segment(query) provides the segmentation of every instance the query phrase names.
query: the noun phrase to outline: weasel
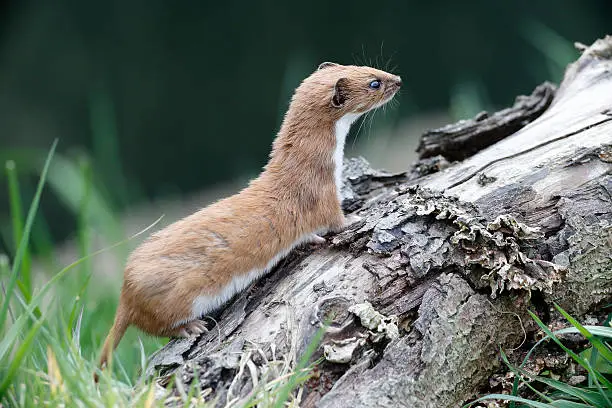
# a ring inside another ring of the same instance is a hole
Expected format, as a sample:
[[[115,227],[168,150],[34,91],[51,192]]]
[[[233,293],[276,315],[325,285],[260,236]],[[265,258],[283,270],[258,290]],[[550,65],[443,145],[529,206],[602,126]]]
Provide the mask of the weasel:
[[[116,347],[129,326],[133,325],[152,335],[168,337],[185,337],[202,333],[207,329],[200,318],[219,307],[258,278],[268,272],[295,247],[306,242],[325,242],[318,234],[340,230],[344,223],[340,193],[345,139],[353,122],[363,114],[383,105],[392,99],[401,86],[401,77],[366,66],[345,66],[325,61],[296,89],[273,146],[268,162],[261,174],[239,193],[221,200],[178,221],[153,234],[130,254],[127,262],[115,320],[102,349],[100,366],[105,367],[110,354]]]

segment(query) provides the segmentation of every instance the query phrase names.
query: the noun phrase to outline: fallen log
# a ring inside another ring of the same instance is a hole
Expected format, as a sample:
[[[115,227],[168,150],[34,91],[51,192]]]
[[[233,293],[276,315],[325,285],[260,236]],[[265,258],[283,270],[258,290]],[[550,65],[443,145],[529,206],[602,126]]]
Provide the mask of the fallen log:
[[[271,273],[218,312],[210,331],[199,338],[173,340],[151,358],[148,375],[159,375],[157,382],[165,387],[173,377],[187,385],[197,378],[200,392],[219,406],[235,406],[253,397],[252,391],[265,382],[272,382],[292,370],[324,326],[324,334],[311,360],[321,359],[312,377],[292,397],[304,407],[455,407],[470,399],[499,365],[499,348],[511,349],[520,345],[527,332],[534,330],[525,314],[528,307],[545,314],[554,301],[578,317],[611,300],[612,286],[612,37],[607,36],[584,50],[580,58],[569,66],[558,90],[546,83],[530,96],[518,99],[515,107],[426,133],[420,146],[421,160],[406,173],[391,174],[371,169],[362,158],[345,162],[344,209],[357,219],[344,231],[328,238],[329,246],[297,249]]]

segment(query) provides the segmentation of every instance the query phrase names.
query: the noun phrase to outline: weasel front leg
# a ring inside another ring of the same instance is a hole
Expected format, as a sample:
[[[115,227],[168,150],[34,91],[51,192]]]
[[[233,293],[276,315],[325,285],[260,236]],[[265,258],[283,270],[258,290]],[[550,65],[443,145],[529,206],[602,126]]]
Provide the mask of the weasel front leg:
[[[330,232],[336,234],[342,232],[355,223],[360,221],[363,218],[351,213],[350,215],[346,216],[339,217],[336,222],[329,227],[326,232]],[[326,243],[327,241],[325,238],[315,233],[311,233],[307,241],[308,242],[316,245],[320,245]]]
[[[363,218],[355,214],[350,214],[345,216],[330,228],[329,231],[335,234],[341,233],[347,229],[354,224],[362,220]]]

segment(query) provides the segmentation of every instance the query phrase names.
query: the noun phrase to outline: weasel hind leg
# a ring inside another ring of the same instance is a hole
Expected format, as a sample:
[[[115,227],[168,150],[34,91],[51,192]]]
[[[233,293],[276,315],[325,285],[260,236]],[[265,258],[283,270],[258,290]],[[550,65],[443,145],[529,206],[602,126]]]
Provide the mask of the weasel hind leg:
[[[189,338],[191,336],[197,336],[203,333],[208,332],[208,330],[203,320],[195,320],[190,322],[189,322],[177,327],[174,336],[175,337]]]

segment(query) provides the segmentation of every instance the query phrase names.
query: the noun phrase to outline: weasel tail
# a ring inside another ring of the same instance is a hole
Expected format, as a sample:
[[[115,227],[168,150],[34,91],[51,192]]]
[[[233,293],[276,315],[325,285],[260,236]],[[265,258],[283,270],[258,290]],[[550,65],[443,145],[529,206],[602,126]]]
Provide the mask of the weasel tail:
[[[123,302],[120,301],[113,325],[104,343],[99,364],[100,368],[105,368],[113,352],[121,340],[130,324],[128,318],[127,313],[124,309]],[[98,377],[96,374],[94,378],[97,383]]]

